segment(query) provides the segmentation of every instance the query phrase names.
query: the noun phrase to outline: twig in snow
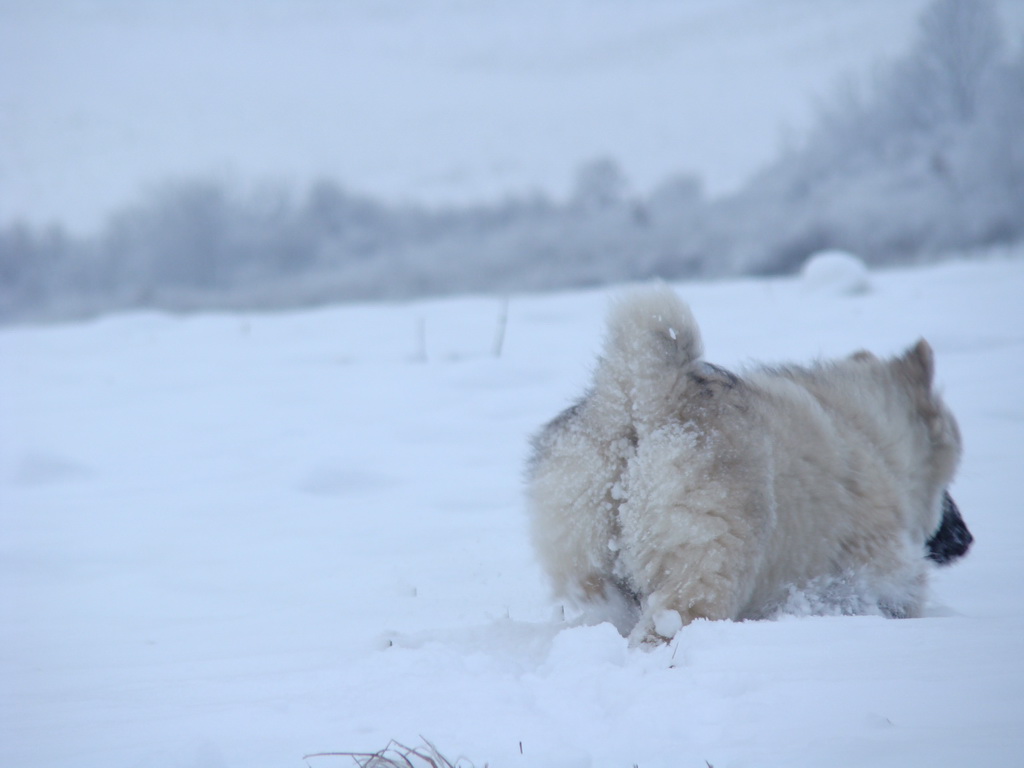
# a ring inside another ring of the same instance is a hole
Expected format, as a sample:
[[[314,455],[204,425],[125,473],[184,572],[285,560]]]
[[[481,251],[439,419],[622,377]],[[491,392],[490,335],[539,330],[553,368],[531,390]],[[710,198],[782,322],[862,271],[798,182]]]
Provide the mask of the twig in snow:
[[[431,742],[421,736],[424,745],[413,749],[392,739],[383,750],[372,753],[346,752],[328,752],[305,755],[304,760],[323,757],[350,757],[359,768],[428,768],[473,768],[473,764],[460,758],[453,763],[446,758]]]
[[[509,304],[509,298],[507,295],[503,297],[499,312],[494,348],[494,357],[500,358],[502,354],[506,332]]]

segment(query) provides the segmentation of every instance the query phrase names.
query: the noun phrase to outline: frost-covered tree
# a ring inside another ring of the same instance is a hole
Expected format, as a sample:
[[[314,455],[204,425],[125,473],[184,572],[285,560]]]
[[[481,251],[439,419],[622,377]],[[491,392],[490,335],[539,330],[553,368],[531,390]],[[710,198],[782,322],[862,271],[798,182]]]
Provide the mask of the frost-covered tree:
[[[609,158],[603,158],[586,163],[580,167],[576,174],[571,200],[574,206],[583,210],[601,210],[623,204],[628,186],[626,177],[618,163]]]
[[[971,237],[978,242],[998,242],[1024,237],[1024,40],[1013,59],[999,67],[978,103],[975,117],[951,153],[950,163],[958,193],[958,202],[967,219]]]
[[[803,145],[775,163],[731,204],[731,224],[733,237],[719,238],[725,256],[717,261],[730,271],[792,271],[814,250],[828,246],[854,250],[873,262],[886,262],[1019,237],[1024,229],[1017,158],[1024,149],[1024,123],[1018,111],[1024,91],[1014,63],[1005,62],[1001,29],[994,4],[988,0],[934,0],[921,13],[916,40],[906,55],[878,69],[869,85],[846,80],[821,110],[820,118]],[[712,207],[711,218],[717,221],[723,208]]]
[[[978,105],[996,72],[1002,55],[1003,40],[995,7],[990,0],[934,0],[923,12],[919,20],[917,38],[909,54],[877,69],[869,85],[846,77],[819,109],[819,120],[800,156],[802,164],[794,178],[798,186],[829,175],[844,175],[881,160],[887,163],[900,162],[916,152],[941,150],[958,127],[971,122],[976,117]],[[932,165],[941,170],[941,161]]]
[[[965,122],[975,118],[978,99],[987,80],[1001,56],[1003,41],[995,8],[991,0],[936,0],[922,12],[917,45],[893,80],[899,81],[901,102],[917,112],[914,116],[926,126],[948,121]]]

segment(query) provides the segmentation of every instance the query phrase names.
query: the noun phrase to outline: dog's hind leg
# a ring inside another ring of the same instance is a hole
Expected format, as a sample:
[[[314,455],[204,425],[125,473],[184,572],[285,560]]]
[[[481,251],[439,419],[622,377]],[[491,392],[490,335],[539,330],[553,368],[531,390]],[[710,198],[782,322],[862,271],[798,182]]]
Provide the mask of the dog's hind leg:
[[[735,619],[740,617],[752,593],[763,558],[763,538],[774,516],[766,482],[735,483],[727,490],[708,465],[715,459],[707,450],[694,450],[696,437],[681,427],[661,429],[642,444],[628,474],[629,497],[619,510],[622,528],[623,563],[642,598],[642,614],[630,637],[633,644],[661,642],[695,619]]]
[[[584,401],[548,425],[535,441],[535,456],[531,466],[528,489],[533,541],[541,563],[550,578],[555,596],[577,605],[618,603],[622,590],[615,580],[614,570],[618,547],[619,525],[616,511],[621,495],[619,481],[632,447],[627,438],[609,439],[595,432],[588,417],[589,402]]]

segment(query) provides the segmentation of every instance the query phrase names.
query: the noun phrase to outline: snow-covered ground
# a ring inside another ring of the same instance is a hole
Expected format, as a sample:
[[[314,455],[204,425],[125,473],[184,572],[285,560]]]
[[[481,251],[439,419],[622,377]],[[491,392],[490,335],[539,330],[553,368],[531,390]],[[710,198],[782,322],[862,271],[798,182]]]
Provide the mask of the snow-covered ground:
[[[0,0],[0,225],[22,216],[35,223],[55,221],[85,232],[98,226],[112,209],[134,201],[145,187],[172,178],[209,177],[246,184],[266,180],[297,183],[324,176],[389,200],[472,202],[535,189],[564,194],[579,163],[604,155],[614,157],[642,191],[680,171],[700,174],[712,194],[735,189],[811,122],[815,103],[844,73],[866,74],[877,60],[908,49],[923,0],[686,0],[343,0],[32,0]],[[1024,29],[1024,7],[1016,0],[1002,0],[1005,23]]]
[[[432,740],[445,754],[501,767],[955,766],[1016,764],[1024,750],[1024,524],[1013,485],[1024,462],[1024,251],[979,260],[884,274],[825,268],[799,279],[679,285],[702,324],[710,359],[726,365],[839,354],[863,347],[892,354],[925,335],[937,350],[939,376],[965,435],[966,457],[953,493],[978,541],[967,561],[937,573],[926,619],[792,616],[771,622],[693,624],[653,653],[630,649],[609,625],[587,626],[552,604],[527,542],[521,475],[529,435],[582,391],[598,346],[608,290],[510,298],[493,297],[328,309],[289,314],[123,315],[77,325],[0,329],[0,766],[94,768],[328,768],[351,761],[302,755]],[[580,162],[607,154],[643,189],[680,170],[702,175],[712,195],[737,188],[813,117],[813,96],[829,91],[836,77],[907,49],[923,0],[689,0],[296,1],[0,0],[0,226],[20,217],[89,230],[146,186],[174,177],[303,182],[322,175],[391,200],[468,201],[534,188],[562,194]],[[1024,25],[1024,2],[999,2],[1011,43]]]
[[[286,314],[172,316],[134,313],[77,325],[0,330],[0,765],[42,768],[328,768],[350,760],[302,757],[318,751],[382,749],[392,737],[414,746],[423,734],[447,754],[494,767],[675,766],[1015,766],[1024,752],[1024,520],[1016,487],[1024,462],[1024,252],[866,276],[871,288],[851,295],[845,277],[678,285],[703,327],[709,359],[728,366],[841,354],[863,347],[894,354],[923,335],[936,347],[939,378],[965,435],[966,458],[952,491],[978,541],[966,561],[937,573],[926,619],[790,616],[774,622],[696,623],[654,652],[631,650],[611,626],[574,624],[551,603],[527,539],[521,473],[529,434],[581,392],[599,344],[608,291],[510,297],[502,354],[495,354],[504,304],[487,297],[387,306],[356,306]]]

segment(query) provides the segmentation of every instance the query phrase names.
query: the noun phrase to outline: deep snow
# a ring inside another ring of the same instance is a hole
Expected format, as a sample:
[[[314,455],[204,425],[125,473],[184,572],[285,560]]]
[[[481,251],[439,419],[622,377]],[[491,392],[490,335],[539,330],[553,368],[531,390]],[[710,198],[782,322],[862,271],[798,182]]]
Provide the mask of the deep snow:
[[[678,285],[702,326],[709,359],[728,366],[842,354],[863,347],[894,354],[924,335],[936,348],[939,379],[965,435],[966,456],[953,493],[978,541],[966,561],[937,573],[926,619],[793,616],[770,622],[692,624],[669,646],[650,652],[631,650],[610,625],[581,626],[551,603],[527,541],[521,474],[529,434],[581,392],[598,348],[609,290],[511,298],[502,355],[494,355],[503,302],[490,297],[261,315],[120,315],[84,324],[0,330],[0,765],[90,768],[300,768],[307,752],[382,749],[392,737],[416,745],[422,733],[446,754],[496,766],[808,766],[1013,765],[1024,751],[1024,564],[1024,526],[1016,484],[1024,459],[1024,254],[1019,250],[974,261],[868,274],[869,290],[849,296],[842,276],[810,286],[797,279]],[[310,758],[311,767],[351,764],[342,758]]]

